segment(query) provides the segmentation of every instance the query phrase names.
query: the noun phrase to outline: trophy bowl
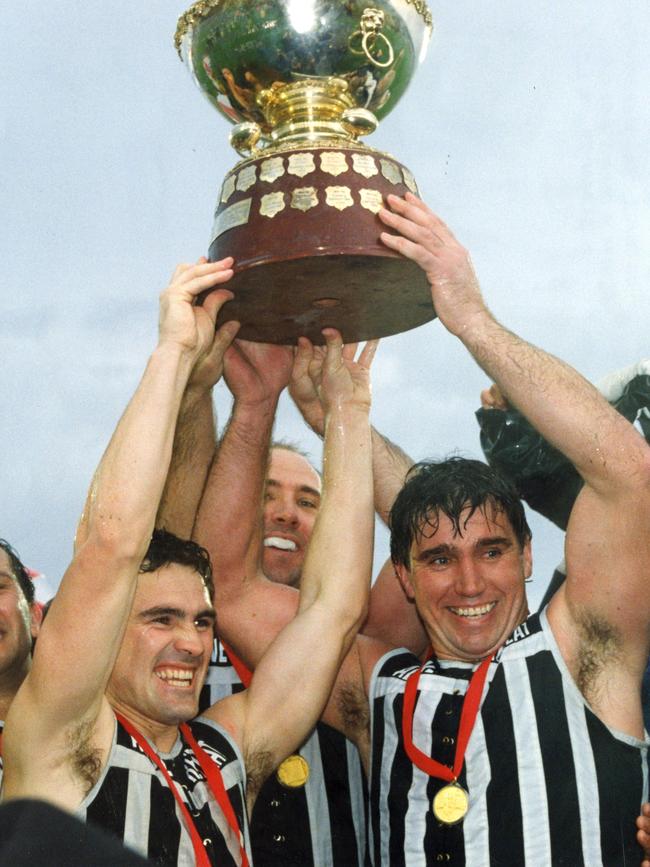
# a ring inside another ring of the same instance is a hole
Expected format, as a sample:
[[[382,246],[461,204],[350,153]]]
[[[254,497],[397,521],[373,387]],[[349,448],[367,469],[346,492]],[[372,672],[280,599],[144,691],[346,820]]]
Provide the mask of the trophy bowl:
[[[219,112],[235,125],[229,140],[242,159],[225,177],[217,205],[208,256],[213,261],[231,254],[235,259],[235,275],[229,285],[236,297],[222,309],[222,319],[238,319],[242,324],[240,337],[266,342],[294,343],[301,334],[321,344],[323,327],[337,327],[347,342],[392,334],[426,322],[434,316],[428,282],[418,266],[390,251],[378,238],[385,227],[376,215],[390,193],[418,192],[412,173],[394,158],[361,142],[398,103],[426,52],[432,28],[431,16],[424,0],[199,0],[180,17],[175,45],[199,87]]]

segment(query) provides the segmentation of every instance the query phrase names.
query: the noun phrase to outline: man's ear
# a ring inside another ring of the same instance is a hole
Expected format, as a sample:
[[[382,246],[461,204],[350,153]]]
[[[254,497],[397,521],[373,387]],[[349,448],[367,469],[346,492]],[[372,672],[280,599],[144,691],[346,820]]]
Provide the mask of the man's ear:
[[[529,539],[524,545],[522,554],[523,558],[524,573],[525,579],[531,578],[533,566],[531,541]]]
[[[30,634],[33,639],[37,638],[42,623],[43,613],[42,606],[36,602],[30,605]]]
[[[394,567],[398,579],[408,599],[412,601],[415,599],[415,591],[412,584],[409,570],[406,566],[399,564]]]

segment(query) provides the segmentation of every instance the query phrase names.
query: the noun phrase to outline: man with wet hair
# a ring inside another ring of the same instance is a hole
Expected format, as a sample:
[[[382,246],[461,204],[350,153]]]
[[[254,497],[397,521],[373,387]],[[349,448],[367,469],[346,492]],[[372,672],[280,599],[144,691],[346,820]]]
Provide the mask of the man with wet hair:
[[[200,307],[195,297],[226,282],[232,275],[232,260],[179,266],[161,300],[159,343],[100,463],[77,534],[76,549],[40,635],[34,665],[14,701],[5,728],[5,799],[36,797],[96,822],[159,865],[247,865],[250,861],[247,815],[267,774],[302,741],[322,711],[339,665],[365,615],[370,576],[373,521],[369,415],[370,400],[369,369],[375,346],[368,346],[358,360],[343,358],[340,334],[324,331],[328,351],[312,365],[313,378],[327,408],[326,461],[323,501],[304,566],[298,614],[269,647],[248,690],[209,707],[199,719],[194,719],[213,644],[215,619],[206,556],[197,546],[160,533],[150,542],[169,467],[178,413],[191,375],[207,363],[214,375],[239,325],[231,321],[214,332],[217,312],[232,295],[223,289],[211,292]],[[358,527],[358,538],[342,549],[337,540],[349,522]]]
[[[639,861],[635,822],[648,792],[648,741],[644,732],[639,688],[650,648],[650,449],[642,437],[572,368],[511,333],[498,323],[484,304],[469,256],[442,221],[412,194],[403,198],[391,196],[379,215],[387,230],[380,236],[388,248],[417,262],[428,276],[437,318],[467,349],[500,390],[579,471],[585,483],[573,507],[566,537],[567,581],[542,613],[529,616],[524,585],[532,570],[530,537],[514,491],[481,463],[454,460],[416,469],[393,507],[395,569],[407,597],[415,604],[431,645],[421,657],[360,635],[342,666],[323,718],[356,742],[368,768],[374,867],[513,864],[619,864]],[[231,599],[221,623],[222,632],[249,665],[255,665],[275,631],[296,607],[290,588],[248,580],[239,599]]]

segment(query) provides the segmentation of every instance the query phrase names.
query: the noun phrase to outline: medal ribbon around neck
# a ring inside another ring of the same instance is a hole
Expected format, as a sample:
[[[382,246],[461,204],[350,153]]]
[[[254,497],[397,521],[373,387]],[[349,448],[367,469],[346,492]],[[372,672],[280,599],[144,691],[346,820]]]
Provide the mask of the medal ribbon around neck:
[[[462,770],[466,750],[478,713],[484,686],[490,664],[494,658],[494,654],[484,660],[472,675],[463,703],[456,745],[453,769],[433,759],[418,748],[413,742],[413,725],[418,683],[424,666],[415,671],[407,680],[404,697],[402,720],[402,731],[405,750],[410,760],[421,770],[429,775],[452,783],[456,782]]]
[[[225,787],[220,769],[199,745],[187,724],[183,723],[180,728],[184,738],[192,750],[204,773],[208,787],[239,842],[242,867],[250,867],[244,844],[244,839],[236,816]],[[164,763],[143,735],[125,718],[116,712],[117,719],[150,759],[162,773],[180,809],[187,830],[190,836],[194,850],[196,867],[211,867],[211,863],[200,835],[176,784]]]

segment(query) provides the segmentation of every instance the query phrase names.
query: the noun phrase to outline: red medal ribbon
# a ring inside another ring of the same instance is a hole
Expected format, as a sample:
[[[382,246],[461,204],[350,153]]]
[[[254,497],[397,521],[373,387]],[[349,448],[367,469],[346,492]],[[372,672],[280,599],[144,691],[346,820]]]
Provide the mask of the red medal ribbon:
[[[208,787],[231,828],[235,833],[239,842],[242,867],[250,867],[245,848],[243,835],[223,782],[222,774],[219,768],[199,745],[187,724],[182,723],[180,729],[187,743],[191,748],[205,775]],[[120,723],[138,744],[146,755],[162,773],[180,809],[187,830],[190,836],[194,850],[196,867],[211,867],[211,863],[200,835],[176,784],[162,760],[146,739],[126,718],[116,712],[115,715]]]
[[[243,685],[248,688],[252,678],[252,673],[227,644],[221,639],[219,639],[222,647],[225,652],[228,659]]]
[[[484,660],[474,672],[470,681],[463,703],[457,739],[453,769],[435,760],[420,750],[413,742],[413,725],[418,683],[424,666],[421,667],[408,678],[405,689],[402,720],[402,731],[405,750],[410,760],[420,769],[429,775],[450,782],[456,782],[462,770],[466,750],[478,713],[484,686],[490,664],[494,658],[494,654]]]

